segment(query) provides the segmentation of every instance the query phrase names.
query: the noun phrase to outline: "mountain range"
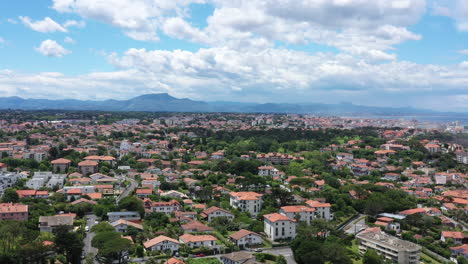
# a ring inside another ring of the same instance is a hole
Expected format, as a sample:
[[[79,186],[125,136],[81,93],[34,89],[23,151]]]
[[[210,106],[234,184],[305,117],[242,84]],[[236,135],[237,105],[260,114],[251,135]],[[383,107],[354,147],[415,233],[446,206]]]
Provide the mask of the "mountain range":
[[[39,110],[89,110],[112,111],[137,111],[160,112],[222,112],[267,113],[297,113],[323,115],[358,116],[421,116],[438,114],[459,115],[455,113],[440,113],[430,110],[426,110],[411,108],[376,107],[356,105],[351,103],[329,104],[316,103],[302,104],[274,103],[267,103],[261,104],[253,103],[223,102],[219,101],[215,102],[194,101],[186,98],[182,99],[176,98],[166,93],[160,93],[156,94],[148,94],[139,96],[126,100],[109,100],[99,101],[68,99],[59,100],[39,99],[25,99],[17,96],[11,97],[0,97],[0,109]],[[461,116],[466,114],[459,113]]]

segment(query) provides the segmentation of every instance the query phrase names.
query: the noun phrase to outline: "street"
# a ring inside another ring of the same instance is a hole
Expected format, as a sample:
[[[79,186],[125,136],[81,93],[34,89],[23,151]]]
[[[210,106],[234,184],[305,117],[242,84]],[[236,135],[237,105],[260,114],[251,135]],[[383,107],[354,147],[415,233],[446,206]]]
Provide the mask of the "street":
[[[89,232],[88,231],[84,240],[84,247],[83,252],[85,256],[85,258],[88,254],[92,253],[94,257],[97,253],[97,249],[92,247],[91,244],[91,242],[95,234],[93,232],[89,231]],[[96,219],[97,219],[96,215],[92,214],[93,215],[89,215],[85,216],[86,222],[86,226],[88,226],[90,231],[95,224],[96,224]],[[86,259],[84,259],[83,258],[82,263],[85,263]]]
[[[292,250],[290,247],[280,247],[278,248],[267,249],[262,252],[273,254],[276,255],[281,255],[285,257],[287,261],[288,264],[296,264],[296,262],[295,262]]]
[[[138,182],[135,180],[131,178],[125,177],[121,177],[125,180],[126,180],[130,181],[130,185],[126,187],[124,191],[116,198],[116,203],[117,203],[122,199],[126,197],[132,192],[133,192],[136,187],[138,186]]]
[[[346,234],[356,234],[361,231],[367,228],[368,227],[365,222],[365,215],[358,215],[360,216],[356,218],[351,220],[349,223],[342,227],[342,231],[343,229]]]

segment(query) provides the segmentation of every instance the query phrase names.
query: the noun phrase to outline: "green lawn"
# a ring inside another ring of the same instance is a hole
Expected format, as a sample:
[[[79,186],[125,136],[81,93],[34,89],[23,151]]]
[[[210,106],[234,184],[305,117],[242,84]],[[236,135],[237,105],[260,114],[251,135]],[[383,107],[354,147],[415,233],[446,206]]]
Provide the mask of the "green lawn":
[[[430,263],[433,264],[442,264],[442,263],[435,259],[424,253],[421,253],[420,257],[420,261],[426,264]]]
[[[190,258],[186,260],[187,264],[223,264],[216,258],[206,258],[190,259]]]

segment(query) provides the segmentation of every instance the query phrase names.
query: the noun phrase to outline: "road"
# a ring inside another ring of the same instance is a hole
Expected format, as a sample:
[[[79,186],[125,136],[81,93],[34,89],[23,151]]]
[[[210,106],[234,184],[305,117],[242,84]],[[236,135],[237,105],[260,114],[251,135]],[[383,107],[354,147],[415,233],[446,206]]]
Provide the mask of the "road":
[[[354,218],[348,223],[341,228],[347,234],[355,234],[367,228],[368,227],[365,222],[365,215],[359,215],[358,217]]]
[[[277,248],[265,249],[263,252],[272,254],[277,255],[281,255],[285,257],[287,261],[288,264],[296,264],[296,262],[294,259],[293,253],[291,248],[289,247],[281,247]]]
[[[86,233],[86,236],[84,240],[84,247],[83,252],[86,257],[89,254],[93,254],[94,257],[97,253],[97,249],[92,247],[91,244],[92,238],[96,235],[92,232],[90,231]],[[89,215],[85,216],[86,222],[86,226],[88,226],[90,230],[96,223],[97,216],[93,214],[91,215]],[[85,263],[86,259],[83,259],[82,263]],[[97,263],[96,260],[95,263]]]
[[[461,226],[463,231],[468,231],[468,229],[466,225],[462,223],[457,221],[452,218],[445,215],[446,218],[450,221],[457,226]]]
[[[138,186],[138,182],[135,180],[131,178],[125,177],[121,177],[124,179],[122,180],[126,180],[130,181],[130,185],[125,188],[125,190],[117,197],[116,201],[117,203],[122,199],[126,197],[132,192],[133,192],[136,187]]]

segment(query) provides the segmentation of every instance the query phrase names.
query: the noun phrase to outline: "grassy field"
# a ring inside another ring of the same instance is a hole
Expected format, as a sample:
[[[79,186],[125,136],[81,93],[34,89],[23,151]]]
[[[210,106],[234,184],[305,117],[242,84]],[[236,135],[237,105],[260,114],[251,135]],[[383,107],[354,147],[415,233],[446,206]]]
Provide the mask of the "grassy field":
[[[186,260],[187,264],[223,264],[216,258],[199,258],[197,259],[188,259],[187,262]]]

